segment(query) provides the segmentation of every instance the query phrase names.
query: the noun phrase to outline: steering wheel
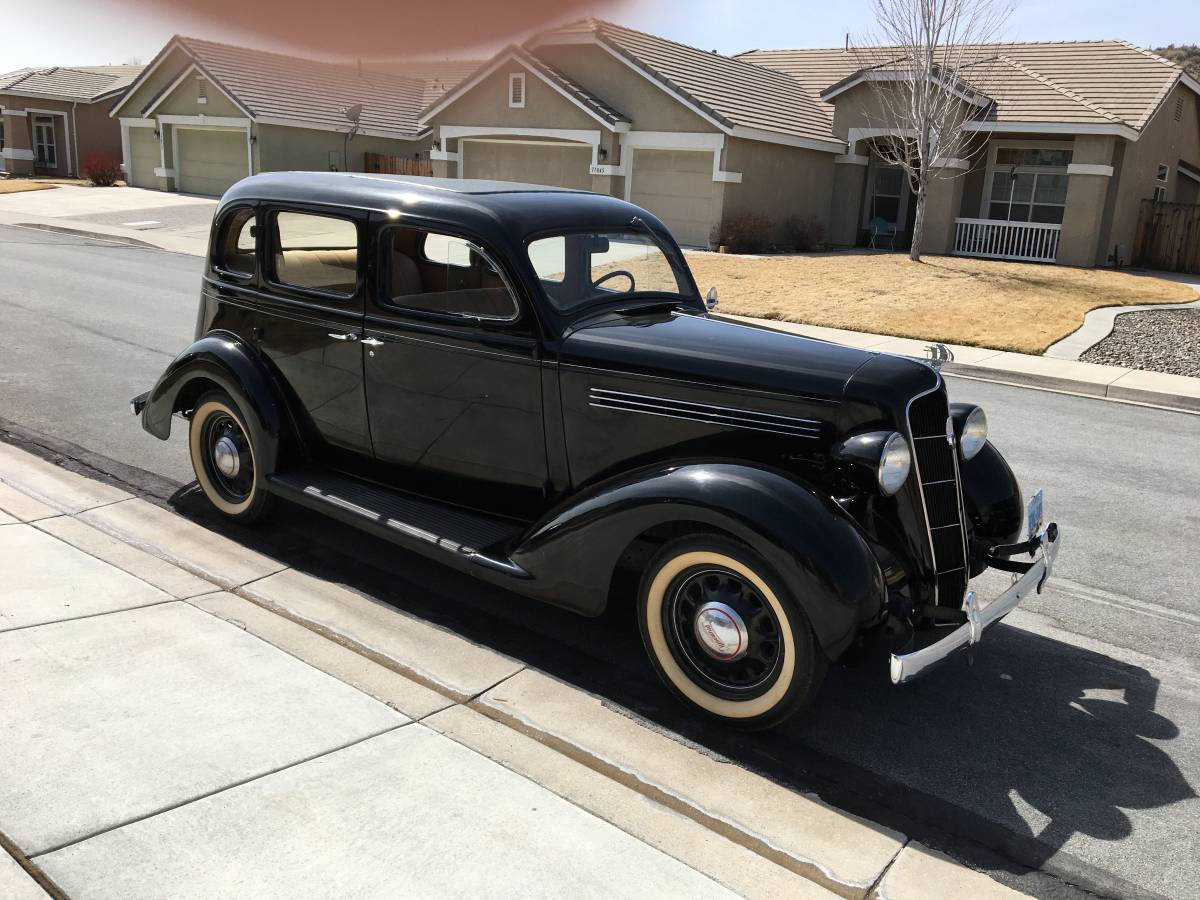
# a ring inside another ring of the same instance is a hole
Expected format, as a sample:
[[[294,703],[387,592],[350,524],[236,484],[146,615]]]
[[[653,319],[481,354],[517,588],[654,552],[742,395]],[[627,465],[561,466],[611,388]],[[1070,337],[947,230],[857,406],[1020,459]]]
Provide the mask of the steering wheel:
[[[592,288],[597,288],[606,281],[615,277],[622,276],[628,279],[629,283],[629,287],[627,292],[632,293],[635,289],[635,280],[633,275],[629,272],[625,270],[614,270],[603,275],[592,283]]]

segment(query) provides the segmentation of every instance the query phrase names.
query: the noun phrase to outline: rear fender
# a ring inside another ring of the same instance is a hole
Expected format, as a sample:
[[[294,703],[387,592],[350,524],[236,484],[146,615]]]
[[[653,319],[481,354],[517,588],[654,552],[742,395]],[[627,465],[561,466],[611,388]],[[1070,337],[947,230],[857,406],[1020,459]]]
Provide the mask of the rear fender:
[[[172,415],[191,407],[198,380],[210,382],[227,392],[243,410],[263,473],[273,472],[286,424],[286,411],[271,375],[254,350],[233,334],[212,333],[196,341],[173,360],[149,394],[142,412],[142,425],[147,432],[165,441],[170,435]]]
[[[652,528],[672,523],[692,523],[734,536],[764,557],[806,613],[823,648],[835,658],[850,644],[862,622],[878,617],[887,596],[880,566],[853,522],[834,502],[782,473],[741,464],[704,462],[648,468],[604,482],[573,498],[535,524],[510,557],[533,577],[522,591],[594,616],[604,611],[612,576],[621,557],[637,538]]]

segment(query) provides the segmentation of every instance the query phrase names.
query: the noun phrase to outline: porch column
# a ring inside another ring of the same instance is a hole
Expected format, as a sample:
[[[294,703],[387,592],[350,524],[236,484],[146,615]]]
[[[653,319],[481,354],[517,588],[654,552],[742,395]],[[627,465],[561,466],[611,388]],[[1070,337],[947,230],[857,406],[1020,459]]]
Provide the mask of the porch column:
[[[445,178],[453,178],[459,176],[460,157],[458,151],[458,141],[454,139],[449,139],[442,137],[439,131],[438,137],[441,143],[441,149],[431,149],[429,155],[431,162],[434,177]]]
[[[1112,136],[1090,135],[1078,135],[1075,139],[1071,163],[1068,167],[1068,188],[1057,258],[1059,264],[1089,267],[1105,262],[1108,248],[1104,245],[1108,238],[1103,232],[1103,222],[1107,197],[1113,172],[1112,161],[1116,138]]]
[[[860,230],[861,212],[869,160],[868,156],[851,153],[835,157],[829,231],[827,237],[828,243],[835,246],[853,246],[857,244]]]
[[[31,128],[26,111],[4,107],[3,118],[5,139],[4,158],[4,168],[8,173],[28,175],[34,172],[34,155],[32,147]]]
[[[965,176],[968,165],[965,161],[956,159],[934,161],[935,172],[928,185],[922,237],[921,253],[947,255],[953,252],[955,236],[956,220],[960,215]]]

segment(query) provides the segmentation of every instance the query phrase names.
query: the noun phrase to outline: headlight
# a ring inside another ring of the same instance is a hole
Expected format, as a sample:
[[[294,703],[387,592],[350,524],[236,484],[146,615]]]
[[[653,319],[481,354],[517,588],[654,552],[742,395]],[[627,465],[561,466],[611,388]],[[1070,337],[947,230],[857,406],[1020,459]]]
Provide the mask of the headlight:
[[[880,490],[887,496],[895,494],[905,483],[911,468],[911,454],[909,446],[903,436],[898,433],[892,433],[884,443],[877,470],[877,479]]]
[[[975,406],[964,416],[960,414],[953,416],[961,455],[964,460],[969,460],[975,457],[987,442],[988,434],[988,426],[986,414],[981,407]]]

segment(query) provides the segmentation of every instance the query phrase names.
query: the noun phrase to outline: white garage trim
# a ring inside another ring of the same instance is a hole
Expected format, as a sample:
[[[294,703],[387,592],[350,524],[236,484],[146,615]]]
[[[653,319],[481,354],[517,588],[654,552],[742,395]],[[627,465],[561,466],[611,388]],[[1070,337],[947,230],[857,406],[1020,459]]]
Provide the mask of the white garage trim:
[[[143,118],[123,117],[119,119],[121,131],[122,153],[122,160],[121,167],[124,173],[126,183],[132,185],[133,177],[130,132],[130,128],[147,128],[154,129],[159,142],[160,150],[160,161],[164,166],[163,156],[162,135],[157,131],[158,127],[156,120]]]
[[[634,149],[646,149],[708,151],[712,153],[712,178],[713,182],[742,183],[742,173],[720,170],[721,155],[726,139],[724,134],[705,132],[669,132],[633,131],[621,135],[623,173],[626,177],[624,199],[631,202],[632,190]]]

